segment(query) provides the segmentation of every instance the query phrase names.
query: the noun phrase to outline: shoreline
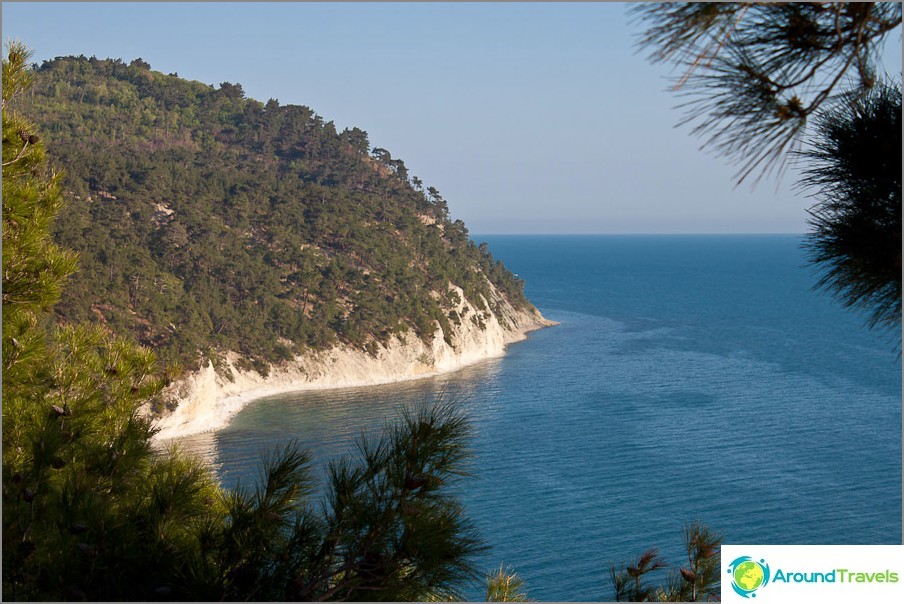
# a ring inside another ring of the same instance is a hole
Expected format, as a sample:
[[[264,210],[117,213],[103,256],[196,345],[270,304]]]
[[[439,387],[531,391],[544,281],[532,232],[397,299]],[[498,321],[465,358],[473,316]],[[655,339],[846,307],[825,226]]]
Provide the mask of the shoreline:
[[[236,367],[239,355],[227,352],[225,365],[218,372],[209,362],[199,370],[164,390],[164,396],[177,404],[171,413],[153,419],[159,431],[151,440],[157,445],[195,434],[215,432],[226,427],[241,410],[256,400],[287,393],[373,386],[430,378],[454,372],[485,360],[504,356],[508,345],[527,339],[530,332],[558,324],[545,318],[537,311],[513,311],[505,314],[509,325],[503,329],[496,316],[490,314],[483,329],[478,328],[470,321],[463,321],[453,334],[451,347],[445,340],[443,332],[438,328],[431,343],[425,343],[410,333],[395,337],[373,355],[358,349],[341,346],[297,357],[291,361],[271,368],[266,378],[253,370],[243,371]]]
[[[274,385],[264,386],[232,395],[217,401],[216,406],[220,413],[218,422],[200,430],[192,429],[164,428],[152,438],[156,445],[193,435],[216,432],[228,426],[234,417],[247,406],[259,400],[285,394],[331,390],[354,389],[424,380],[456,372],[480,363],[505,356],[503,354],[474,359],[457,366],[416,375],[391,376],[363,381],[346,381],[340,378],[331,383],[308,382],[304,381],[283,385]]]

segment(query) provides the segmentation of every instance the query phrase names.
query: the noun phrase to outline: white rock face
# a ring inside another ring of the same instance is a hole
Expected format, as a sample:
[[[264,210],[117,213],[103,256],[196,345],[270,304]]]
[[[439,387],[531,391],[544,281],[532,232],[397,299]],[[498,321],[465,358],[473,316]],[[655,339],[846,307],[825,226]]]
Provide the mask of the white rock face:
[[[455,370],[482,360],[503,355],[507,344],[525,339],[527,332],[555,324],[542,317],[539,312],[516,311],[493,290],[493,296],[502,304],[505,328],[490,310],[479,311],[466,300],[461,289],[449,284],[460,296],[456,309],[461,319],[451,335],[451,346],[445,341],[442,329],[438,326],[431,343],[426,344],[410,332],[391,340],[374,355],[360,349],[338,346],[326,351],[300,356],[284,364],[271,367],[266,378],[253,370],[243,371],[235,367],[239,358],[234,352],[226,354],[226,365],[219,372],[210,364],[166,389],[163,396],[177,403],[175,410],[157,420],[157,441],[224,428],[239,410],[255,399],[291,391],[366,386],[422,378]]]

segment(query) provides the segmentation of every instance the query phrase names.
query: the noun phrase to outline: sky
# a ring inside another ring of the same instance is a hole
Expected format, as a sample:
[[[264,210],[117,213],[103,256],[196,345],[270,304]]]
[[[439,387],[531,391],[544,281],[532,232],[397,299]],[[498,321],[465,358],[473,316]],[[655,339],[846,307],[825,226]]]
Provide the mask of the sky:
[[[428,186],[435,186],[448,202],[453,219],[461,218],[475,234],[542,233],[799,233],[806,231],[806,211],[815,201],[794,186],[795,175],[735,187],[736,167],[701,146],[686,127],[675,128],[683,115],[667,78],[676,74],[666,65],[651,65],[635,45],[641,27],[630,18],[627,4],[611,3],[75,3],[2,2],[2,37],[21,41],[34,51],[35,62],[69,54],[146,61],[156,70],[209,84],[240,83],[247,97],[308,106],[340,130],[357,126],[368,133],[371,146],[386,148]],[[901,36],[891,34],[884,68],[894,76],[901,72]]]

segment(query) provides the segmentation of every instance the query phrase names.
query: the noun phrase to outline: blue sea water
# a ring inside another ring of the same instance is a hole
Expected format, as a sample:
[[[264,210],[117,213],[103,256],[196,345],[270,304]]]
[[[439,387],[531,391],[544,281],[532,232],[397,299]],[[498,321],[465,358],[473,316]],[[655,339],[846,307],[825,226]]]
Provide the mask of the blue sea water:
[[[544,314],[561,325],[532,333],[528,341],[511,346],[507,355],[440,378],[370,388],[300,393],[258,401],[242,411],[224,431],[186,439],[185,446],[208,457],[226,486],[254,481],[261,452],[293,437],[309,446],[321,463],[346,451],[360,431],[377,432],[404,404],[421,401],[444,387],[463,396],[475,429],[473,477],[460,485],[461,498],[491,549],[477,561],[487,571],[509,564],[525,579],[530,598],[542,600],[608,600],[608,566],[656,545],[670,561],[681,562],[683,525],[698,519],[723,534],[727,544],[893,544],[902,542],[902,422],[900,332],[886,336],[864,329],[862,319],[811,288],[816,280],[800,249],[801,237],[780,235],[732,236],[484,236],[493,254],[527,281],[526,293]],[[482,600],[479,585],[466,594]]]

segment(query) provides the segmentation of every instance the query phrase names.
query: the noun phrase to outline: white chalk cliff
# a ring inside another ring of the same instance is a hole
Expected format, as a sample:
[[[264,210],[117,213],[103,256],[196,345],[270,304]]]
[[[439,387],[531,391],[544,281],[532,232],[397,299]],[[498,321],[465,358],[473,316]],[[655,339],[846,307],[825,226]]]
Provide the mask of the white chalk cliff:
[[[235,353],[225,353],[225,363],[217,370],[209,362],[199,370],[169,386],[162,394],[174,410],[156,419],[158,441],[224,428],[239,410],[255,399],[285,392],[372,385],[427,377],[455,370],[482,360],[503,355],[508,344],[525,339],[528,332],[554,324],[535,310],[516,310],[493,289],[501,316],[496,316],[485,303],[486,310],[479,310],[465,298],[461,289],[449,284],[457,292],[459,301],[454,309],[461,318],[447,342],[439,325],[430,343],[426,343],[411,332],[394,337],[373,354],[359,348],[337,346],[328,350],[299,356],[288,362],[270,368],[266,377],[253,370],[243,371],[236,366],[239,358]]]

